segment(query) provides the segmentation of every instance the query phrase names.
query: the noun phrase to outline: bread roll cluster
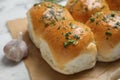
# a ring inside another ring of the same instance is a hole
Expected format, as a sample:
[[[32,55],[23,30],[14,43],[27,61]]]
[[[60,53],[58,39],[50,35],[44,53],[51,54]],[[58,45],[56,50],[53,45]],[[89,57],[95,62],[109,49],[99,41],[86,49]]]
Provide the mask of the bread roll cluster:
[[[55,70],[63,74],[69,75],[72,74],[94,67],[97,60],[98,59],[99,61],[108,62],[116,60],[120,58],[120,33],[119,35],[120,29],[120,16],[119,12],[114,12],[109,9],[108,5],[105,0],[68,0],[68,1],[65,7],[59,5],[54,3],[48,2],[43,2],[35,4],[28,12],[27,14],[28,24],[28,31],[31,39],[36,46],[36,47],[40,49],[41,53],[41,55],[46,62]]]
[[[69,11],[75,20],[77,20],[81,22],[86,23],[86,22],[91,16],[97,12],[102,11],[104,12],[109,11],[109,8],[106,2],[104,1],[106,0],[68,0],[66,7]]]
[[[92,31],[94,34],[95,39],[96,43],[98,56],[97,57],[98,61],[107,62],[116,61],[114,60],[120,59],[120,28],[120,11],[119,13],[120,7],[120,0],[68,0],[66,7],[69,11],[75,20],[79,20],[80,22],[84,23],[89,27],[90,27]],[[85,8],[86,10],[84,13]],[[115,11],[112,11],[113,10]]]
[[[108,62],[116,60],[120,58],[120,14],[116,12],[113,11],[112,13],[112,11],[107,13],[99,12],[97,13],[88,20],[86,24],[91,28],[94,34],[94,36],[95,38],[98,51],[98,59],[99,61]]]

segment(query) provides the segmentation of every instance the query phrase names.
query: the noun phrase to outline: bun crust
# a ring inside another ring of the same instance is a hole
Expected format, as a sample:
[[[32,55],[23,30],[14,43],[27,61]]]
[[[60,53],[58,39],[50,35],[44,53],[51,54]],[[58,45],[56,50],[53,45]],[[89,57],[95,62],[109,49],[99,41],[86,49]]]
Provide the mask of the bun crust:
[[[83,70],[91,68],[95,65],[96,61],[96,56],[97,52],[95,42],[94,44],[94,39],[93,34],[90,29],[85,25],[81,23],[75,21],[71,21],[65,20],[64,21],[60,21],[55,24],[54,26],[50,26],[46,28],[44,32],[42,34],[40,41],[40,47],[41,53],[44,59],[51,65],[53,69],[64,74],[71,74],[79,72]],[[46,52],[42,49],[48,49],[48,51]],[[45,45],[46,43],[46,48],[44,45],[43,47],[43,43]],[[87,60],[90,59],[89,61]]]
[[[108,5],[107,4],[105,0],[68,0],[66,7],[72,15],[74,19],[80,21],[84,23],[95,13],[100,11],[104,11],[105,12],[109,11]]]
[[[106,0],[111,10],[120,10],[120,0]]]
[[[92,17],[90,19],[86,24],[91,28],[93,32],[95,37],[96,43],[98,50],[98,60],[101,61],[108,62],[116,60],[120,58],[120,50],[119,52],[120,48],[120,14],[119,14],[116,12],[110,12],[106,13],[100,12],[98,13],[97,13]],[[93,20],[94,18],[94,22]]]
[[[28,17],[27,16],[28,20],[28,30],[30,34],[30,36],[33,41],[38,48],[39,48],[39,44],[38,46],[39,42],[37,41],[39,41],[37,37],[35,36],[39,36],[40,37],[42,32],[44,31],[47,26],[52,25],[53,25],[57,22],[61,20],[73,20],[72,16],[70,15],[69,11],[61,6],[53,3],[47,2],[44,2],[36,4],[28,11],[27,15]]]

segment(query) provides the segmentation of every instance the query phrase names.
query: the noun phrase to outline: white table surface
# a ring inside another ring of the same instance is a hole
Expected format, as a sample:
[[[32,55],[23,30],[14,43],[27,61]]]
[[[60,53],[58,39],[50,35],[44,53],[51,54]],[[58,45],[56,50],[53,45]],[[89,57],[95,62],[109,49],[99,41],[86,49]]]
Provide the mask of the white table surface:
[[[26,13],[29,8],[35,3],[41,1],[39,0],[0,0],[0,80],[30,80],[30,77],[23,61],[19,62],[21,63],[16,64],[11,61],[7,59],[6,58],[3,51],[3,48],[7,42],[11,40],[12,38],[6,26],[6,22],[9,20],[13,20],[17,18],[22,18],[26,17]],[[63,2],[59,4],[63,4],[64,6],[65,2]],[[63,0],[65,1],[67,0]]]

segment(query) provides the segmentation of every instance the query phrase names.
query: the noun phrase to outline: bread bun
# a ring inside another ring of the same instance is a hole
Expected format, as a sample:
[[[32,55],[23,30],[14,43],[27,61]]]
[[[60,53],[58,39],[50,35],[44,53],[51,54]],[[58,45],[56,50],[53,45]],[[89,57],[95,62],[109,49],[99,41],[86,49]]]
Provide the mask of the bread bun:
[[[92,17],[90,19],[86,24],[91,28],[94,34],[95,38],[98,51],[98,59],[99,61],[108,62],[116,60],[120,58],[120,14],[119,14],[115,12],[109,11],[111,12],[105,13],[101,12],[97,13]]]
[[[108,5],[107,5],[105,0],[68,0],[66,7],[72,15],[74,19],[80,21],[84,23],[95,13],[99,11],[105,11],[105,12],[109,11]]]
[[[120,10],[120,0],[106,0],[111,10]]]
[[[96,56],[97,52],[96,47],[94,40],[93,34],[90,29],[90,28],[83,24],[75,21],[73,21],[63,20],[58,22],[53,26],[48,26],[41,35],[43,36],[40,36],[42,37],[36,36],[40,38],[40,48],[41,54],[45,61],[55,70],[61,73],[66,74],[72,74],[88,69],[92,68],[95,65],[96,61]]]
[[[27,12],[28,24],[28,29],[30,36],[32,40],[39,49],[39,41],[38,43],[39,39],[37,39],[41,36],[41,34],[45,29],[48,25],[53,25],[57,22],[61,20],[73,20],[72,16],[70,15],[69,11],[61,6],[50,2],[43,2],[36,4]],[[39,37],[35,37],[38,36],[39,36]]]

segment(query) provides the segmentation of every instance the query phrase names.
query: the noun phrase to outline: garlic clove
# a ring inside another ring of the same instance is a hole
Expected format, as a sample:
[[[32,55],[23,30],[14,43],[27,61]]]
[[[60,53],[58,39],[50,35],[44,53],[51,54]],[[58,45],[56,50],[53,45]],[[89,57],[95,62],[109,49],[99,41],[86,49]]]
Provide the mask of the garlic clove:
[[[4,50],[6,57],[11,60],[17,62],[21,61],[22,59],[28,55],[28,48],[26,44],[22,39],[22,33],[20,32],[18,36],[18,39],[14,39],[9,42],[5,45]]]

